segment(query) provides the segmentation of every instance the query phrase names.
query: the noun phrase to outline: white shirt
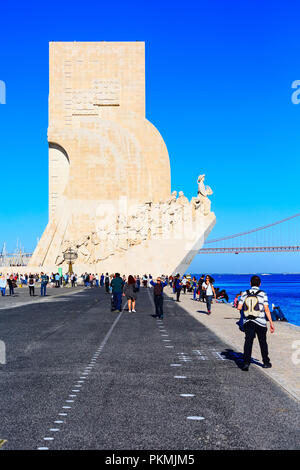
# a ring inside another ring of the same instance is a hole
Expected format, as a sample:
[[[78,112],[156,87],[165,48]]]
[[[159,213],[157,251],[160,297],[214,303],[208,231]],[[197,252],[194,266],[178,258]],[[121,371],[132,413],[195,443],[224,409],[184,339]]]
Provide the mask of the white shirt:
[[[210,283],[208,284],[205,283],[205,281],[202,285],[202,286],[206,291],[206,295],[208,296],[213,295],[213,292],[212,287]]]

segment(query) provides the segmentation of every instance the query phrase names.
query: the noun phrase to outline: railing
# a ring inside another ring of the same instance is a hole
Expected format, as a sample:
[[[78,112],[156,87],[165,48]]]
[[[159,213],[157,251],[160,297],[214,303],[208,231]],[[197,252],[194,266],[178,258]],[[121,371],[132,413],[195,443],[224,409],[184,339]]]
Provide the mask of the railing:
[[[227,247],[203,248],[199,250],[198,254],[204,254],[227,253],[232,253],[236,254],[243,253],[266,252],[300,252],[300,246],[264,246],[260,247],[259,245],[255,247]]]

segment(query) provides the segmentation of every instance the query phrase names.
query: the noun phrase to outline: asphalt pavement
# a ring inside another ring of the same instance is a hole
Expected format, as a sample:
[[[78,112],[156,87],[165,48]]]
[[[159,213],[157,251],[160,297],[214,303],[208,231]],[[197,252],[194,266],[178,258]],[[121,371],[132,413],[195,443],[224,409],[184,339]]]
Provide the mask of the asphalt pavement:
[[[300,425],[299,403],[256,367],[246,373],[241,370],[234,350],[184,310],[179,303],[170,298],[164,298],[165,318],[161,322],[153,317],[152,289],[142,289],[138,296],[136,313],[110,311],[110,296],[101,288],[94,288],[15,308],[0,310],[0,339],[6,345],[6,364],[0,364],[0,440],[6,440],[1,449],[50,449],[169,450],[226,449],[299,449]]]

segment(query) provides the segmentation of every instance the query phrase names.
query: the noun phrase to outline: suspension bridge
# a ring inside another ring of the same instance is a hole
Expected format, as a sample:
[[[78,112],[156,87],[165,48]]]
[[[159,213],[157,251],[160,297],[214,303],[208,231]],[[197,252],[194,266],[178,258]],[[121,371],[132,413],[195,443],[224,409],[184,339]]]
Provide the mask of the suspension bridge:
[[[232,253],[237,254],[241,253],[284,252],[300,252],[300,212],[284,219],[256,228],[215,239],[207,240],[198,253],[201,254],[228,254]],[[0,254],[0,266],[26,266],[32,254],[18,248],[15,253],[6,253],[5,242],[2,251]]]
[[[300,252],[300,212],[289,217],[263,226],[219,238],[208,240],[204,244],[202,249],[199,250],[199,254],[224,254],[232,253],[237,254],[241,253],[284,252]]]

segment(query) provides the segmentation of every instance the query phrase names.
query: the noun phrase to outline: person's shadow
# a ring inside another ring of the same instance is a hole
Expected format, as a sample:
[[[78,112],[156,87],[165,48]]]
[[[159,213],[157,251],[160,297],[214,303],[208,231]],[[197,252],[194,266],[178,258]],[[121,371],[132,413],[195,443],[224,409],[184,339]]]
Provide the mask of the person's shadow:
[[[229,360],[234,361],[238,368],[242,369],[243,363],[244,365],[243,353],[234,351],[231,349],[225,349],[227,350],[221,352],[221,354],[225,359]],[[260,366],[261,368],[263,364],[261,362],[254,358],[251,358],[251,364],[254,364]]]
[[[207,311],[199,310],[197,310],[197,313],[206,314],[207,316],[208,312]]]

